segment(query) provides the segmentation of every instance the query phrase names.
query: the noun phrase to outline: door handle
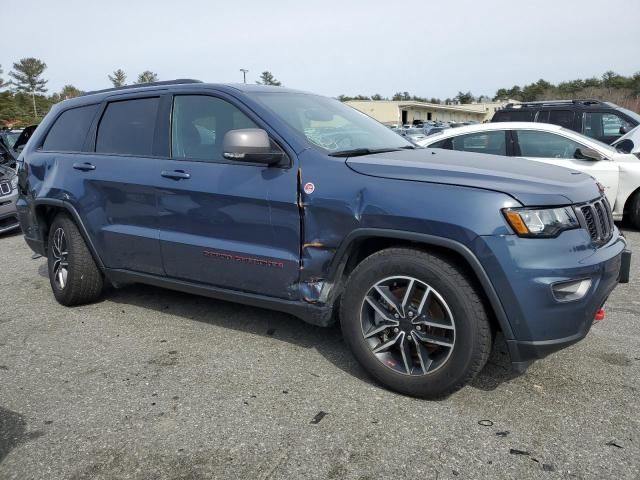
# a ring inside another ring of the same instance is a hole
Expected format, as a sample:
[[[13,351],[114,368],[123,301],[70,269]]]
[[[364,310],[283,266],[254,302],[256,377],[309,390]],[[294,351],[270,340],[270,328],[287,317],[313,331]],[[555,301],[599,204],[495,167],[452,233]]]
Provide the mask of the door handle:
[[[161,176],[177,180],[184,179],[188,179],[190,178],[190,174],[185,172],[181,170],[176,170],[174,171],[163,171],[161,172]]]
[[[97,168],[93,164],[86,162],[83,163],[75,163],[71,166],[75,169],[83,171],[89,171],[94,170]]]

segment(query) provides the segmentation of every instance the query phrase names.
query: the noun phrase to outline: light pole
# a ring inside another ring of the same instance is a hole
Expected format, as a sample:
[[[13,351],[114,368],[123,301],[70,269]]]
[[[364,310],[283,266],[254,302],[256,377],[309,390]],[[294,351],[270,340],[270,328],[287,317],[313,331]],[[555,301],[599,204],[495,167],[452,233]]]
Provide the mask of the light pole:
[[[243,83],[247,84],[246,83],[246,74],[248,71],[247,69],[241,68],[240,70],[243,74]]]

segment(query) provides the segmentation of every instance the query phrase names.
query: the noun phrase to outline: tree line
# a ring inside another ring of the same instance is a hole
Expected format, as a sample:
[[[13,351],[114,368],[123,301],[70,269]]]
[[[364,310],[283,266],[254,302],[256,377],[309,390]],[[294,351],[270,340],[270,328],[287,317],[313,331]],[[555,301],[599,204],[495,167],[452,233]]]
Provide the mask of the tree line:
[[[510,88],[499,88],[493,97],[483,96],[474,96],[470,91],[466,92],[459,91],[456,96],[442,100],[438,98],[427,98],[409,94],[409,92],[397,92],[390,98],[375,94],[370,96],[364,95],[339,95],[338,99],[342,101],[357,100],[379,100],[412,101],[440,104],[470,104],[476,102],[501,101],[514,100],[522,102],[559,99],[557,100],[585,98],[609,101],[638,112],[640,112],[640,71],[629,77],[620,75],[612,71],[607,71],[599,78],[579,79],[553,84],[543,79],[533,83],[522,86],[515,85]]]

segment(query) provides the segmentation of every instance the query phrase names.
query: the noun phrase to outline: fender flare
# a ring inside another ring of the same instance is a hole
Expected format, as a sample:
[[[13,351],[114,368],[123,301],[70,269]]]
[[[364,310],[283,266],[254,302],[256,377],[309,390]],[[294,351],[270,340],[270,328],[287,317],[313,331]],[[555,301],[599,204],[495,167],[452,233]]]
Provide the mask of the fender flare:
[[[501,301],[486,271],[474,253],[466,246],[458,241],[447,238],[426,234],[385,229],[371,228],[355,229],[347,235],[338,248],[334,257],[329,266],[329,278],[335,280],[341,273],[356,242],[364,239],[373,238],[407,240],[416,243],[441,247],[454,251],[463,257],[467,262],[476,276],[493,310],[505,338],[509,340],[514,338],[513,331]]]
[[[38,218],[35,214],[38,206],[43,205],[57,207],[69,213],[76,224],[88,248],[101,271],[104,271],[105,267],[99,255],[87,230],[82,221],[80,216],[74,206],[70,203],[64,200],[43,198],[44,199],[36,199],[32,201],[34,217]],[[43,242],[46,240],[42,237]]]

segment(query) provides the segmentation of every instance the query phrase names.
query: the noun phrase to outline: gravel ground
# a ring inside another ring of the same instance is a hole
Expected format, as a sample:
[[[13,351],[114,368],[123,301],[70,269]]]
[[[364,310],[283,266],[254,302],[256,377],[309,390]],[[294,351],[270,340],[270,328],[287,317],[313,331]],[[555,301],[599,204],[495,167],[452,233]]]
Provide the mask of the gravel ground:
[[[619,286],[609,301],[606,320],[595,326],[584,341],[531,366],[524,376],[511,375],[505,346],[499,342],[487,367],[470,386],[442,401],[430,402],[394,394],[372,383],[347,351],[337,328],[325,329],[310,326],[284,314],[142,286],[109,292],[101,303],[69,309],[56,304],[50,292],[44,259],[33,259],[20,234],[0,237],[0,289],[0,479],[205,478],[269,479],[486,478],[640,478],[640,232],[626,232],[635,252],[631,283]]]

